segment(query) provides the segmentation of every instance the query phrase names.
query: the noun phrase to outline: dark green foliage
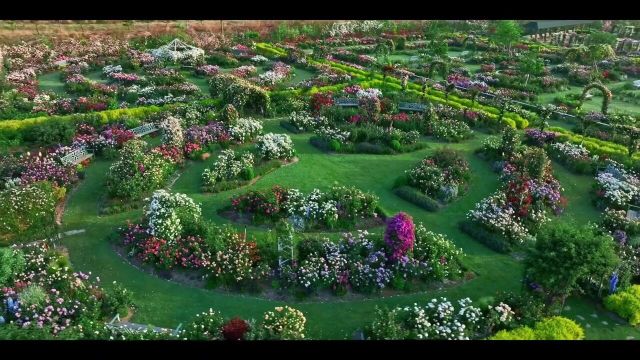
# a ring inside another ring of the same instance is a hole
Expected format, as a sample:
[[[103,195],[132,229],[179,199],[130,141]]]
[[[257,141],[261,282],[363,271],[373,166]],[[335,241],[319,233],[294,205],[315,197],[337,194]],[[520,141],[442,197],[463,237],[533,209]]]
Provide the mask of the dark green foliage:
[[[501,253],[508,253],[512,251],[512,246],[509,241],[508,241],[499,235],[488,231],[474,222],[467,220],[463,220],[459,225],[460,230],[492,249]]]
[[[441,206],[439,202],[424,194],[412,187],[408,186],[402,186],[394,189],[394,193],[401,198],[411,203],[428,211],[434,212],[439,210]]]
[[[584,291],[588,290],[590,279],[607,287],[609,278],[619,262],[613,238],[608,235],[603,235],[595,226],[573,226],[568,224],[561,223],[543,228],[538,234],[535,245],[530,251],[525,263],[527,278],[541,286],[550,304],[561,301],[576,291]]]

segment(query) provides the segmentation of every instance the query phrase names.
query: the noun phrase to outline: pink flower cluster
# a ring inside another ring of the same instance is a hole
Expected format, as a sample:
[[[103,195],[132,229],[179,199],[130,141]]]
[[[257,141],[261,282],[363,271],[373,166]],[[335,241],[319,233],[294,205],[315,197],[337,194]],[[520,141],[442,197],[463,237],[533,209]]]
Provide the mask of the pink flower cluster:
[[[396,261],[401,259],[413,248],[415,240],[415,228],[412,217],[404,212],[400,212],[388,220],[384,236],[385,242],[388,248],[390,259]]]
[[[130,74],[118,72],[113,72],[108,75],[111,79],[118,81],[125,82],[134,82],[140,80],[139,76],[135,74]]]
[[[210,65],[206,64],[208,65],[203,65],[196,68],[196,72],[201,75],[210,76],[215,75],[219,73],[219,66],[215,65]]]

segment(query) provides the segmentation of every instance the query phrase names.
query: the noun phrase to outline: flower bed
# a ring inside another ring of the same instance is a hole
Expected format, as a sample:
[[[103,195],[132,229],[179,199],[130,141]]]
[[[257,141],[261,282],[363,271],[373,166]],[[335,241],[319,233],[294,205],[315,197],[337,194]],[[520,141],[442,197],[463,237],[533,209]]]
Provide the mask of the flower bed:
[[[321,291],[328,290],[337,295],[343,295],[350,291],[367,294],[376,293],[388,288],[403,291],[410,290],[423,283],[460,279],[464,269],[461,263],[462,251],[443,235],[430,232],[421,224],[414,225],[412,220],[408,215],[401,213],[389,220],[384,244],[372,239],[372,235],[365,231],[360,231],[356,234],[350,233],[343,234],[341,240],[336,243],[327,239],[307,238],[298,243],[296,262],[284,267],[281,274],[283,286],[304,295],[315,294]],[[401,246],[396,246],[393,239],[402,239]]]
[[[594,186],[597,198],[596,202],[599,208],[611,207],[618,209],[625,209],[630,205],[638,205],[640,198],[640,179],[635,173],[626,171],[623,166],[612,161],[608,161],[606,168],[596,174],[596,185]]]
[[[470,178],[470,171],[468,163],[461,154],[453,150],[445,149],[439,149],[432,155],[425,158],[415,167],[406,171],[407,175],[398,179],[395,186],[396,190],[395,193],[406,200],[412,202],[416,205],[424,208],[429,211],[437,211],[441,206],[454,200],[466,192],[467,184]],[[413,194],[410,190],[402,189],[406,184],[418,191]]]
[[[354,187],[348,187],[335,185],[326,192],[316,189],[306,195],[295,189],[289,189],[276,186],[269,190],[253,191],[231,198],[231,209],[227,208],[223,209],[222,214],[236,221],[257,224],[272,223],[288,218],[300,229],[350,229],[360,226],[378,226],[385,215],[378,208],[378,200],[375,195],[363,192]]]
[[[548,146],[547,150],[550,156],[551,157],[562,164],[573,172],[580,174],[590,174],[594,172],[595,159],[591,157],[589,151],[583,146],[567,142],[565,143],[554,143]]]
[[[7,305],[4,315],[7,324],[2,326],[16,326],[23,330],[38,330],[54,336],[85,321],[101,322],[104,318],[113,316],[118,313],[126,313],[132,306],[131,293],[114,283],[113,289],[107,290],[99,286],[99,278],[91,279],[90,273],[74,272],[67,258],[59,249],[55,249],[46,243],[37,243],[24,246],[19,249],[0,249],[0,257],[4,263],[9,257],[14,261],[10,264],[2,263],[11,267],[9,277],[0,279],[2,305]]]
[[[209,168],[205,169],[202,175],[202,191],[205,192],[215,193],[229,190],[248,185],[254,182],[259,178],[277,169],[282,166],[295,162],[297,158],[285,159],[260,159],[255,163],[253,154],[249,152],[241,153],[236,153],[232,150],[223,150],[214,164]]]
[[[516,320],[514,313],[509,305],[502,303],[483,309],[472,305],[472,301],[468,298],[458,300],[457,306],[445,298],[433,298],[425,305],[421,306],[416,303],[412,305],[390,309],[377,309],[375,318],[366,329],[367,338],[375,340],[464,340],[484,338],[494,328],[502,329],[507,328]]]
[[[550,212],[557,215],[563,211],[566,201],[561,195],[562,189],[559,182],[553,177],[551,164],[543,149],[537,148],[523,148],[506,157],[506,161],[499,163],[503,185],[496,193],[484,199],[476,205],[475,209],[469,212],[467,217],[471,223],[463,222],[461,229],[496,251],[507,252],[516,247],[533,240],[533,236],[545,222],[550,221],[546,214]],[[486,233],[498,235],[493,237]]]
[[[178,164],[177,160],[181,159],[182,151],[176,148],[166,147],[159,147],[149,151],[145,142],[141,140],[134,140],[126,143],[120,153],[120,157],[111,166],[107,174],[106,189],[110,198],[126,201],[140,200],[148,193],[163,186],[167,180],[176,169]]]

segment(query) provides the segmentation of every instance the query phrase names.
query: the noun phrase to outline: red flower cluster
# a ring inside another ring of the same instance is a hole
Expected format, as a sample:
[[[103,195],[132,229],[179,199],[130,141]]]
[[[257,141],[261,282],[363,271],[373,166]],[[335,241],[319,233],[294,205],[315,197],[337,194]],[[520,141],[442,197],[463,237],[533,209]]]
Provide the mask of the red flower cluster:
[[[156,147],[152,149],[152,152],[158,153],[167,159],[174,163],[178,163],[182,162],[183,158],[183,154],[181,150],[175,146],[163,145],[162,146]]]
[[[193,143],[186,143],[184,147],[184,153],[188,155],[194,152],[199,151],[202,149],[200,145],[201,144]]]
[[[319,114],[322,108],[325,107],[332,106],[334,102],[333,97],[331,93],[314,93],[311,99],[311,106],[314,112],[314,113]]]
[[[192,236],[182,237],[170,242],[166,240],[148,235],[145,228],[137,224],[129,224],[127,229],[123,232],[123,244],[131,249],[142,262],[146,263],[150,263],[162,268],[168,269],[172,269],[176,267],[188,269],[199,269],[211,266],[211,255],[207,249],[207,244],[203,238]]]
[[[533,201],[533,197],[529,190],[527,179],[520,177],[511,181],[507,185],[507,189],[506,193],[508,205],[515,210],[517,216],[523,218],[527,216],[531,205]]]
[[[225,324],[223,325],[222,329],[222,333],[225,340],[229,340],[234,341],[243,340],[245,335],[249,330],[249,324],[244,320],[237,317],[230,320]]]
[[[409,120],[409,115],[403,112],[396,114],[391,117],[392,121],[396,121],[405,122]]]

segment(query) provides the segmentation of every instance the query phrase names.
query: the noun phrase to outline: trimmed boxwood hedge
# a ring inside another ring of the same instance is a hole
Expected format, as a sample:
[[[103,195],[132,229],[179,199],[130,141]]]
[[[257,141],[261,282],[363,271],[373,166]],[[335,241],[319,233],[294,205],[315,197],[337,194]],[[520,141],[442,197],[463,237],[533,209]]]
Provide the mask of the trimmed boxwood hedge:
[[[435,212],[440,210],[441,206],[439,202],[428,196],[422,193],[416,189],[410,186],[406,185],[397,188],[392,191],[401,198],[411,203],[428,211]]]
[[[508,253],[512,251],[512,246],[505,238],[498,234],[488,231],[474,222],[469,220],[463,220],[459,225],[460,230],[490,248],[501,253]]]

